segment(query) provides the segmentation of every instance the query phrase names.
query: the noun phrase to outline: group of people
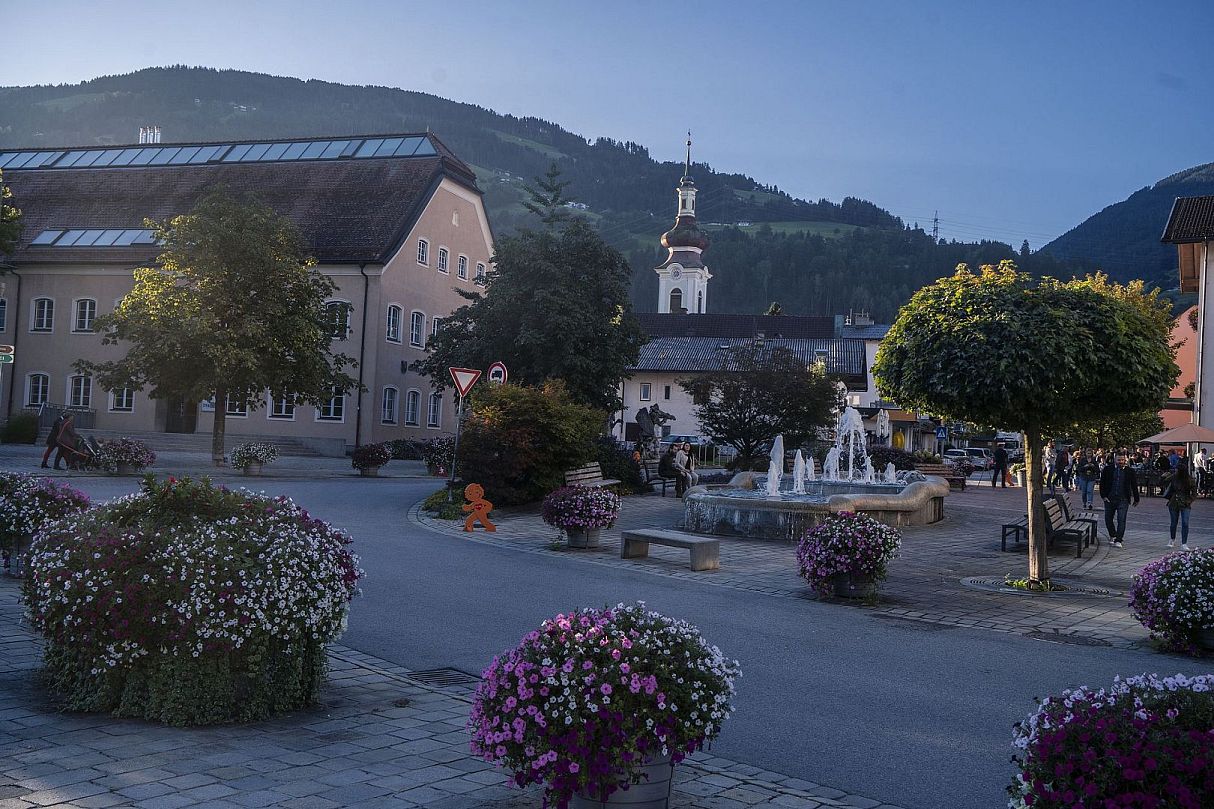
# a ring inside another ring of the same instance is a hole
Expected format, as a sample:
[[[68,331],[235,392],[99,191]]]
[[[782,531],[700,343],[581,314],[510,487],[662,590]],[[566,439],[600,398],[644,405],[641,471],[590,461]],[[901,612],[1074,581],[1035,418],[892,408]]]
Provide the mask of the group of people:
[[[698,462],[690,442],[676,443],[670,445],[660,458],[658,468],[658,474],[662,477],[675,479],[676,496],[681,497],[691,487],[698,484],[700,476],[697,470]]]

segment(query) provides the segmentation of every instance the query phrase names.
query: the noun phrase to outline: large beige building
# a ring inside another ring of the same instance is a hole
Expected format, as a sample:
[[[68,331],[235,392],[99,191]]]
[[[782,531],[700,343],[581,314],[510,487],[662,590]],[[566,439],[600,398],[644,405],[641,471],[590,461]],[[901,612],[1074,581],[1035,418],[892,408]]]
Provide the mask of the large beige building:
[[[67,405],[97,429],[137,433],[210,431],[214,402],[156,401],[140,390],[107,391],[72,370],[74,360],[112,358],[125,347],[105,347],[92,325],[132,288],[132,269],[154,263],[158,250],[144,222],[188,212],[200,197],[218,186],[255,196],[296,223],[321,270],[338,284],[330,304],[336,322],[334,351],[356,358],[364,391],[336,397],[320,408],[266,399],[262,408],[247,409],[225,402],[229,437],[288,437],[326,453],[339,454],[351,446],[403,437],[420,438],[454,430],[453,392],[433,393],[429,381],[409,369],[446,316],[464,302],[455,290],[472,290],[486,273],[492,252],[492,235],[473,171],[431,133],[272,141],[137,145],[99,149],[47,149],[0,152],[0,168],[23,215],[23,239],[9,261],[16,269],[0,279],[0,343],[15,346],[15,363],[5,366],[0,391],[0,412],[11,414]]]

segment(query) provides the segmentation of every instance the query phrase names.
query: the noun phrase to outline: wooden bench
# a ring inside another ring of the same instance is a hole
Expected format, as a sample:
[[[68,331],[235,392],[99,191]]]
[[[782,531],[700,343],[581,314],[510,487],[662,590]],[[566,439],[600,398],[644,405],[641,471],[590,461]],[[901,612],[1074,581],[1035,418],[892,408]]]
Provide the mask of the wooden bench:
[[[1027,542],[1028,534],[1028,522],[1027,515],[1014,522],[1001,525],[1001,550],[1006,551],[1006,542],[1010,535],[1014,539],[1015,543],[1018,547],[1022,535]]]
[[[650,544],[655,544],[690,549],[691,567],[693,571],[719,570],[719,539],[701,536],[683,532],[659,529],[639,529],[622,531],[621,558],[647,558]]]
[[[670,477],[661,475],[658,471],[658,461],[646,460],[642,462],[642,468],[645,484],[654,487],[661,486],[661,496],[665,498],[667,485],[670,484],[674,486],[677,495],[680,478],[676,476]]]
[[[1089,542],[1099,545],[1098,530],[1098,519],[1091,517],[1084,517],[1076,516],[1076,512],[1072,507],[1068,494],[1060,494],[1055,491],[1054,496],[1061,506],[1063,511],[1063,514],[1067,522],[1082,523],[1089,525]]]
[[[621,480],[611,479],[605,479],[602,474],[600,464],[596,461],[575,469],[567,471],[565,475],[565,484],[599,488],[621,484]]]
[[[938,464],[924,463],[915,463],[915,469],[925,475],[938,476],[945,479],[952,488],[965,491],[967,480],[965,476],[959,473],[955,467],[950,464],[942,463]]]
[[[1074,540],[1076,544],[1076,558],[1081,557],[1083,549],[1090,543],[1090,533],[1091,527],[1086,522],[1076,521],[1068,521],[1061,505],[1056,498],[1047,497],[1044,502],[1045,514],[1045,526],[1047,538],[1047,547],[1052,546],[1056,539]]]

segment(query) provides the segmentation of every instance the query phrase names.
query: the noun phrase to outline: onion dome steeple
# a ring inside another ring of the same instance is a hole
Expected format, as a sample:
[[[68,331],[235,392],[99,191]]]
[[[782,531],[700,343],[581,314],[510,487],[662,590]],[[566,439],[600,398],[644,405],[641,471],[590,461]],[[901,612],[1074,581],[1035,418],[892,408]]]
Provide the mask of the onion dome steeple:
[[[689,131],[686,146],[685,170],[677,190],[679,202],[678,213],[675,226],[661,236],[661,244],[671,250],[690,247],[705,250],[708,245],[708,237],[696,226],[695,207],[696,186],[690,174],[691,162],[690,152],[691,148],[691,140]]]
[[[706,285],[712,276],[701,258],[709,243],[708,236],[697,228],[695,212],[696,187],[690,174],[691,164],[691,139],[689,131],[684,172],[676,191],[679,199],[677,218],[674,227],[662,235],[661,244],[669,250],[665,260],[655,271],[659,277],[658,313],[680,313],[689,314],[706,312]]]

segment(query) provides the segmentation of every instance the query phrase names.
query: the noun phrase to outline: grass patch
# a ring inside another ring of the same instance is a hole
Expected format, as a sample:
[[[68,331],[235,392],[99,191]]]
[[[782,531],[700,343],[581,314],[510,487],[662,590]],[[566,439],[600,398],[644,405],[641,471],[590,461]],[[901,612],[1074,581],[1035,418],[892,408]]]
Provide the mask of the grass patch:
[[[551,159],[558,159],[567,157],[567,155],[553,147],[533,140],[498,131],[495,134],[502,140],[519,145],[538,152]]]
[[[456,497],[449,503],[447,488],[442,488],[430,495],[423,501],[421,509],[440,519],[455,520],[463,519],[465,515],[462,510],[463,502],[463,497]]]

